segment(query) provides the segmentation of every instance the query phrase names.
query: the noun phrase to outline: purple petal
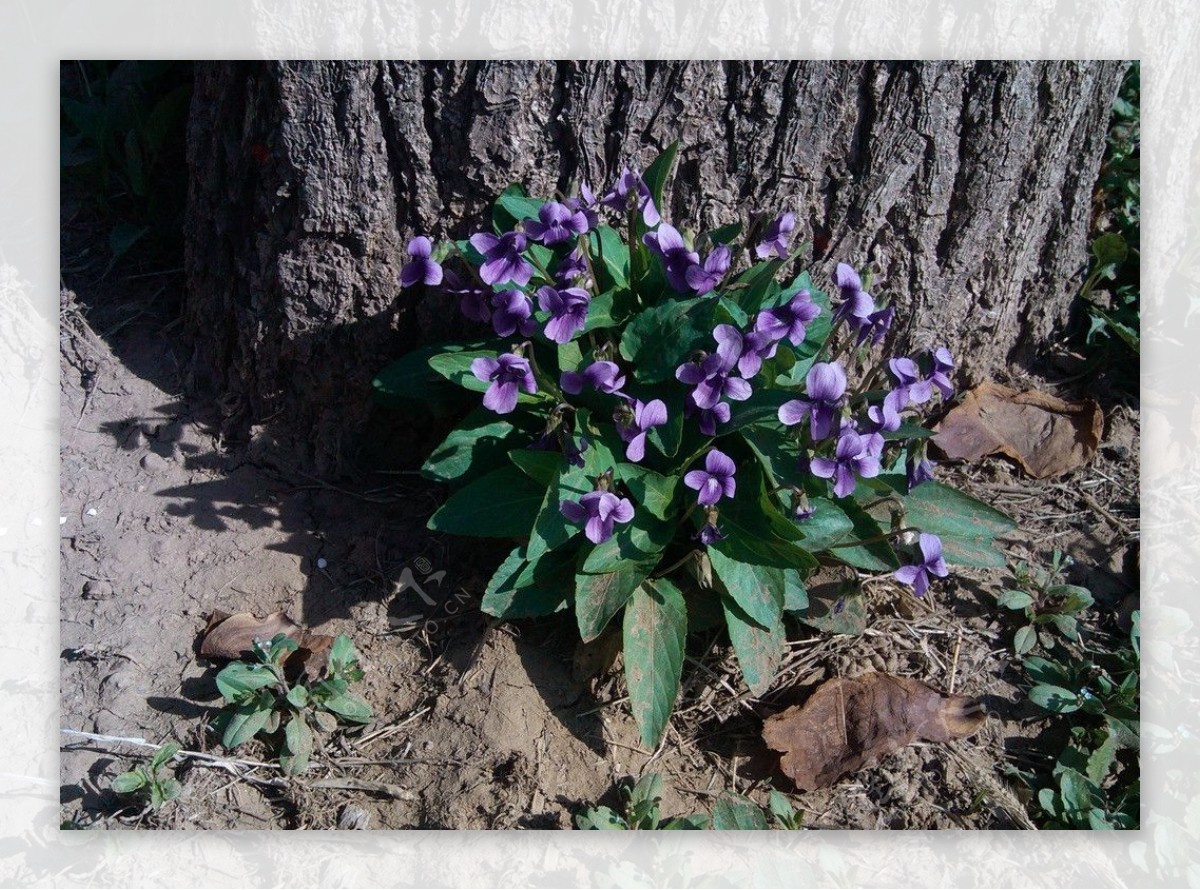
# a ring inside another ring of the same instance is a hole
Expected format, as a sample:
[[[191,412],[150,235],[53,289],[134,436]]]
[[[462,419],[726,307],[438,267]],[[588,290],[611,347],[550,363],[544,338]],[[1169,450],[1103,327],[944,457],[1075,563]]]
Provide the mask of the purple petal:
[[[667,423],[668,413],[665,404],[662,400],[656,399],[636,409],[636,423],[640,429],[645,430]]]
[[[560,381],[560,385],[564,392],[571,394],[578,394],[582,391],[585,379],[582,374],[575,372],[568,371],[561,374]]]
[[[839,463],[837,471],[837,479],[834,492],[836,497],[844,497],[852,493],[856,486],[856,482],[855,477],[850,467]]]
[[[688,385],[695,385],[700,383],[708,376],[701,366],[694,362],[688,362],[677,367],[675,376],[678,380]]]
[[[488,233],[478,233],[471,236],[469,240],[470,244],[480,253],[485,255],[491,251],[495,250],[500,243],[500,239],[495,235]]]
[[[712,449],[707,455],[705,465],[706,469],[710,475],[716,475],[726,477],[732,477],[736,471],[736,465],[732,459],[722,452],[716,449]]]
[[[612,512],[611,517],[616,521],[622,523],[627,523],[632,520],[634,513],[634,507],[630,500],[626,498],[621,498]]]
[[[560,503],[560,513],[569,521],[576,524],[582,523],[587,517],[587,512],[579,503],[574,501],[565,500]]]
[[[427,260],[424,268],[423,281],[426,285],[433,286],[440,285],[443,279],[443,271],[440,265],[431,260]]]
[[[806,383],[807,393],[810,399],[830,403],[837,401],[845,392],[847,385],[847,379],[844,371],[838,362],[830,363],[823,362],[814,364],[806,376]]]
[[[942,543],[939,537],[935,535],[926,533],[921,533],[919,537],[919,545],[926,564],[942,559],[943,552]]]
[[[693,470],[684,475],[684,483],[690,488],[697,490],[702,489],[709,478],[709,474],[701,470]]]
[[[612,537],[612,519],[602,519],[598,516],[593,516],[587,522],[585,526],[585,534],[588,539],[595,544],[600,544]]]
[[[645,451],[646,433],[642,432],[633,436],[627,445],[626,454],[627,460],[638,464],[645,456]]]
[[[752,389],[750,383],[744,379],[731,377],[725,380],[723,390],[723,394],[730,399],[736,401],[743,401],[749,399],[752,393]]]
[[[492,377],[500,368],[500,363],[497,359],[488,357],[480,357],[473,360],[470,367],[475,377],[480,380],[486,382],[491,381]]]
[[[710,476],[706,480],[699,493],[697,500],[700,505],[705,506],[709,506],[716,503],[720,500],[722,492],[722,483],[718,480]]]
[[[835,282],[839,288],[848,289],[861,290],[861,280],[857,272],[849,265],[845,263],[839,263],[836,268],[835,276]]]
[[[912,586],[919,572],[919,567],[912,565],[906,565],[901,567],[894,572],[894,577],[902,583]]]
[[[516,407],[518,396],[518,388],[516,383],[510,381],[506,382],[494,381],[489,387],[484,396],[483,405],[498,414],[506,414],[512,412]]]
[[[429,238],[424,236],[416,236],[408,244],[407,249],[410,256],[417,257],[427,258],[431,256],[432,244]]]
[[[559,344],[564,344],[570,341],[576,332],[583,329],[583,325],[579,320],[568,314],[553,317],[546,325],[545,332],[548,339]]]
[[[809,416],[810,406],[807,402],[800,400],[792,400],[783,404],[778,411],[778,418],[781,423],[786,426],[792,426],[800,423]]]
[[[822,478],[832,478],[837,470],[838,466],[835,461],[825,457],[813,457],[810,463],[811,472],[815,475]]]

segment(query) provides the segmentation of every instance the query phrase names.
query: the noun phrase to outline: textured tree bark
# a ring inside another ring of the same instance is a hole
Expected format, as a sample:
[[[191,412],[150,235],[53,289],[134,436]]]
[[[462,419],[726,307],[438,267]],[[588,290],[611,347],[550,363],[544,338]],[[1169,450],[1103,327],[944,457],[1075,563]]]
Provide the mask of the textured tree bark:
[[[472,232],[491,197],[513,180],[539,195],[567,189],[581,177],[603,188],[628,160],[642,165],[676,138],[682,145],[667,217],[682,227],[724,224],[756,210],[797,212],[801,238],[818,236],[815,274],[826,279],[838,260],[876,269],[875,292],[897,303],[896,347],[951,346],[969,382],[984,379],[1010,363],[1028,368],[1065,324],[1085,266],[1091,204],[1110,108],[1125,66],[1119,62],[848,63],[844,62],[208,63],[199,65],[189,131],[190,203],[187,222],[188,324],[196,339],[195,379],[221,397],[227,434],[240,438],[267,419],[304,432],[305,462],[323,471],[338,470],[368,411],[369,378],[406,347],[452,330],[450,302],[397,287],[404,245],[414,232],[462,236]]]

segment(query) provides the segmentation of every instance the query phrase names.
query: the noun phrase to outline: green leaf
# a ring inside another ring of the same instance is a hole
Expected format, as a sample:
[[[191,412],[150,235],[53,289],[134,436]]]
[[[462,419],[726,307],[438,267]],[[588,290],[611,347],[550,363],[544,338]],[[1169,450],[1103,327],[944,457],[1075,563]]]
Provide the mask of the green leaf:
[[[1092,241],[1091,250],[1097,266],[1118,265],[1124,262],[1128,255],[1128,245],[1120,234],[1110,232],[1101,235]]]
[[[779,531],[786,528],[790,534],[799,534],[791,523],[779,514],[778,509],[765,494],[766,487],[760,466],[747,460],[741,464],[738,471],[736,495],[733,499],[723,499],[719,504],[720,512],[718,524],[725,537],[714,546],[730,559],[754,565],[796,569],[805,572],[815,568],[818,562],[809,551],[780,536]],[[702,524],[703,517],[695,512],[696,525]]]
[[[1085,776],[1073,769],[1068,769],[1059,774],[1059,780],[1061,799],[1063,806],[1063,814],[1069,823],[1077,826],[1089,824],[1088,815],[1095,806],[1104,801],[1098,790],[1089,782]]]
[[[946,561],[952,564],[978,568],[1004,568],[1005,556],[995,545],[994,538],[1016,529],[1016,523],[1007,516],[958,490],[935,481],[926,482],[908,493],[905,477],[899,473],[878,476],[879,483],[890,487],[900,495],[906,511],[906,524],[941,538]]]
[[[721,600],[731,640],[744,677],[751,691],[756,695],[761,695],[769,689],[781,662],[786,645],[786,634],[782,620],[782,608],[765,629],[749,617],[732,597],[723,595]]]
[[[497,198],[493,207],[493,223],[497,233],[512,231],[518,223],[526,219],[536,219],[544,201],[527,196],[522,186],[518,184],[511,184]]]
[[[606,541],[594,546],[586,556],[580,570],[589,574],[600,574],[619,571],[625,563],[644,563],[653,566],[659,561],[659,556],[674,536],[675,526],[656,518],[647,510],[636,510],[633,518],[629,523],[618,525],[612,537]]]
[[[221,670],[216,677],[216,684],[222,696],[229,702],[239,702],[261,689],[273,685],[277,682],[276,676],[270,668],[263,665],[250,665],[240,661],[234,661]]]
[[[348,668],[357,663],[358,657],[351,638],[345,634],[339,634],[334,640],[330,652],[328,666],[329,673],[333,675],[340,675]]]
[[[623,562],[616,571],[597,574],[577,573],[575,581],[575,596],[576,616],[582,639],[586,643],[598,637],[611,619],[628,601],[636,588],[645,581],[658,562],[656,558],[642,562]]]
[[[713,810],[712,822],[714,830],[769,830],[769,825],[763,810],[751,801],[740,795],[725,793],[717,800]]]
[[[123,773],[114,778],[111,786],[113,791],[119,794],[128,794],[139,790],[148,784],[146,775],[141,770],[137,770]]]
[[[428,522],[427,527],[432,530],[474,537],[517,537],[527,535],[541,508],[546,489],[527,476],[515,466],[505,466],[474,481],[450,497]]]
[[[349,693],[341,693],[324,699],[321,703],[321,707],[351,722],[362,723],[370,722],[373,716],[371,707],[359,697]]]
[[[678,511],[679,505],[676,501],[676,495],[679,489],[680,477],[676,475],[664,476],[637,464],[622,463],[616,468],[621,478],[628,487],[640,512],[644,511],[661,520],[668,520],[674,517]]]
[[[280,764],[284,773],[288,775],[296,775],[304,771],[308,764],[313,748],[313,739],[311,730],[302,715],[296,715],[288,722],[284,732],[284,745],[280,755]]]
[[[1032,656],[1024,660],[1023,665],[1026,672],[1036,683],[1060,686],[1069,683],[1070,679],[1068,672],[1063,666],[1040,656]]]
[[[709,818],[707,814],[699,813],[687,816],[675,817],[662,823],[659,827],[660,830],[708,830],[710,823]]]
[[[825,634],[859,636],[865,631],[867,624],[867,613],[860,586],[856,582],[850,582],[815,585],[809,592],[809,608],[796,616],[805,624]]]
[[[589,233],[589,244],[594,262],[599,257],[597,273],[604,280],[600,285],[605,292],[611,288],[627,288],[629,284],[629,249],[620,235],[608,225],[601,225]]]
[[[1017,655],[1023,655],[1031,651],[1036,644],[1037,640],[1036,629],[1031,625],[1025,625],[1016,632],[1014,639],[1014,650]]]
[[[540,485],[547,487],[555,483],[560,472],[566,464],[565,456],[560,451],[547,451],[523,449],[516,449],[508,453],[508,458],[528,476]]]
[[[697,297],[689,299],[669,299],[635,315],[627,325],[621,338],[620,354],[633,365],[635,378],[641,383],[655,383],[673,378],[677,366],[688,360],[692,352],[702,345],[711,345],[711,300]]]
[[[1090,591],[1083,587],[1075,585],[1053,585],[1046,590],[1046,595],[1050,598],[1063,600],[1059,607],[1062,611],[1074,614],[1092,606],[1094,602],[1094,598]]]
[[[452,415],[475,400],[472,396],[452,384],[430,367],[429,362],[436,355],[461,350],[465,346],[435,345],[411,351],[379,372],[372,382],[374,400],[378,404],[395,407],[406,407],[414,403],[426,405],[438,416]],[[490,344],[480,343],[468,344],[466,348],[478,349],[490,345],[501,348],[499,342]]]
[[[526,547],[520,546],[513,550],[496,571],[488,584],[481,602],[481,610],[486,614],[505,619],[536,617],[553,613],[564,606],[573,591],[573,579],[576,556],[574,548],[568,547],[546,553],[531,563],[526,557]]]
[[[893,550],[886,540],[872,540],[870,544],[855,543],[880,537],[884,533],[881,524],[851,497],[829,501],[852,522],[852,533],[846,536],[846,547],[840,543],[826,548],[829,555],[853,567],[869,571],[889,571],[899,567],[899,562]]]
[[[1030,692],[1029,697],[1032,702],[1045,710],[1054,713],[1068,713],[1078,710],[1081,705],[1079,696],[1074,691],[1056,686],[1043,684],[1034,687]]]
[[[297,685],[290,689],[286,697],[286,701],[291,705],[298,710],[304,709],[308,702],[308,690],[302,685]]]
[[[743,227],[740,221],[713,229],[708,232],[710,241],[714,246],[720,244],[729,245],[741,234]]]
[[[575,817],[576,827],[581,830],[626,830],[628,827],[620,816],[607,806],[598,806],[593,808],[589,808],[586,812]]]
[[[182,792],[182,786],[175,778],[166,778],[160,783],[161,795],[164,802],[177,799],[179,798]]]
[[[421,467],[421,473],[425,478],[446,483],[461,482],[502,466],[506,459],[506,452],[515,437],[516,426],[479,405],[446,438],[430,455]]]
[[[634,592],[626,609],[623,628],[625,671],[632,711],[645,745],[651,749],[656,748],[661,740],[679,693],[687,630],[687,605],[679,588],[665,577],[641,584]]]
[[[150,762],[150,772],[155,773],[160,769],[168,764],[177,753],[181,750],[181,746],[176,742],[171,741],[163,744],[155,753]]]
[[[245,704],[239,705],[232,710],[230,718],[223,735],[222,744],[227,748],[235,748],[257,735],[264,727],[273,710],[272,696],[267,691],[260,691],[259,696]]]
[[[566,500],[577,501],[594,488],[593,481],[598,474],[596,464],[591,455],[585,453],[585,467],[577,467],[567,462],[562,454],[554,454],[560,465],[560,470],[546,491],[531,533],[526,557],[531,560],[536,559],[545,552],[561,546],[581,531],[580,527],[568,521],[561,511],[561,503]],[[589,447],[588,451],[594,453]]]
[[[1032,596],[1026,591],[1011,589],[1007,589],[1002,591],[997,597],[997,604],[1001,607],[1013,610],[1022,610],[1032,606],[1034,601]]]
[[[788,798],[776,789],[772,788],[769,793],[769,808],[773,815],[783,824],[789,825],[794,822],[797,814]]]
[[[643,174],[643,178],[653,198],[654,203],[660,214],[664,215],[663,197],[665,186],[673,173],[679,144],[678,139],[670,144],[650,165]]]
[[[748,617],[764,628],[769,628],[778,618],[783,605],[784,572],[781,568],[755,565],[739,561],[721,552],[726,540],[708,547],[708,553],[714,572],[725,592],[735,600]]]
[[[1117,740],[1110,732],[1105,732],[1103,741],[1088,756],[1086,766],[1086,774],[1089,780],[1097,786],[1101,786],[1116,760],[1116,754],[1118,747]]]

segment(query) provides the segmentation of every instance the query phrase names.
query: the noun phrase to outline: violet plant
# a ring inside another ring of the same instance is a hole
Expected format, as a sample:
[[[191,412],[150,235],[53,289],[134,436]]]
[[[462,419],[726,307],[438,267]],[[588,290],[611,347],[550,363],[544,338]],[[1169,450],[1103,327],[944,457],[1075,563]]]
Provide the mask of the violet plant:
[[[413,351],[377,375],[376,394],[394,405],[421,399],[442,412],[473,402],[474,407],[425,462],[422,474],[457,489],[428,522],[434,531],[516,539],[482,596],[483,612],[513,620],[573,609],[583,641],[594,640],[619,619],[631,707],[647,746],[660,743],[679,691],[687,635],[722,616],[747,684],[756,695],[769,689],[785,653],[788,619],[837,630],[835,611],[810,604],[805,583],[821,563],[851,565],[862,576],[886,573],[921,596],[953,566],[1004,566],[993,539],[1014,526],[1010,518],[939,482],[926,453],[922,412],[953,396],[953,358],[945,346],[917,356],[886,356],[881,349],[897,308],[879,303],[868,276],[842,262],[831,280],[833,298],[797,265],[808,245],[794,243],[796,216],[789,212],[696,235],[665,220],[663,194],[677,153],[673,145],[642,173],[628,167],[599,201],[585,183],[576,196],[530,197],[516,184],[496,198],[489,230],[427,250],[418,236],[403,281],[431,282],[439,277],[428,263],[445,266],[442,289],[480,333],[478,340]]]

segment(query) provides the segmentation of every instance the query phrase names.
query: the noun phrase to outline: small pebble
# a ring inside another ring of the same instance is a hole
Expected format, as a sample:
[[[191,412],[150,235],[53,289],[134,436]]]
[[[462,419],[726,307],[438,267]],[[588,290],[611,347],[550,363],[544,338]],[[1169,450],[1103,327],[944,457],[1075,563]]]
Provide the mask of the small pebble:
[[[95,508],[90,508],[86,511],[86,515],[94,517],[98,515],[98,510]]]
[[[65,525],[67,521],[67,517],[65,516],[60,516],[60,526]]]
[[[323,558],[319,558],[316,563],[318,569],[324,569],[328,566],[327,560]]]

